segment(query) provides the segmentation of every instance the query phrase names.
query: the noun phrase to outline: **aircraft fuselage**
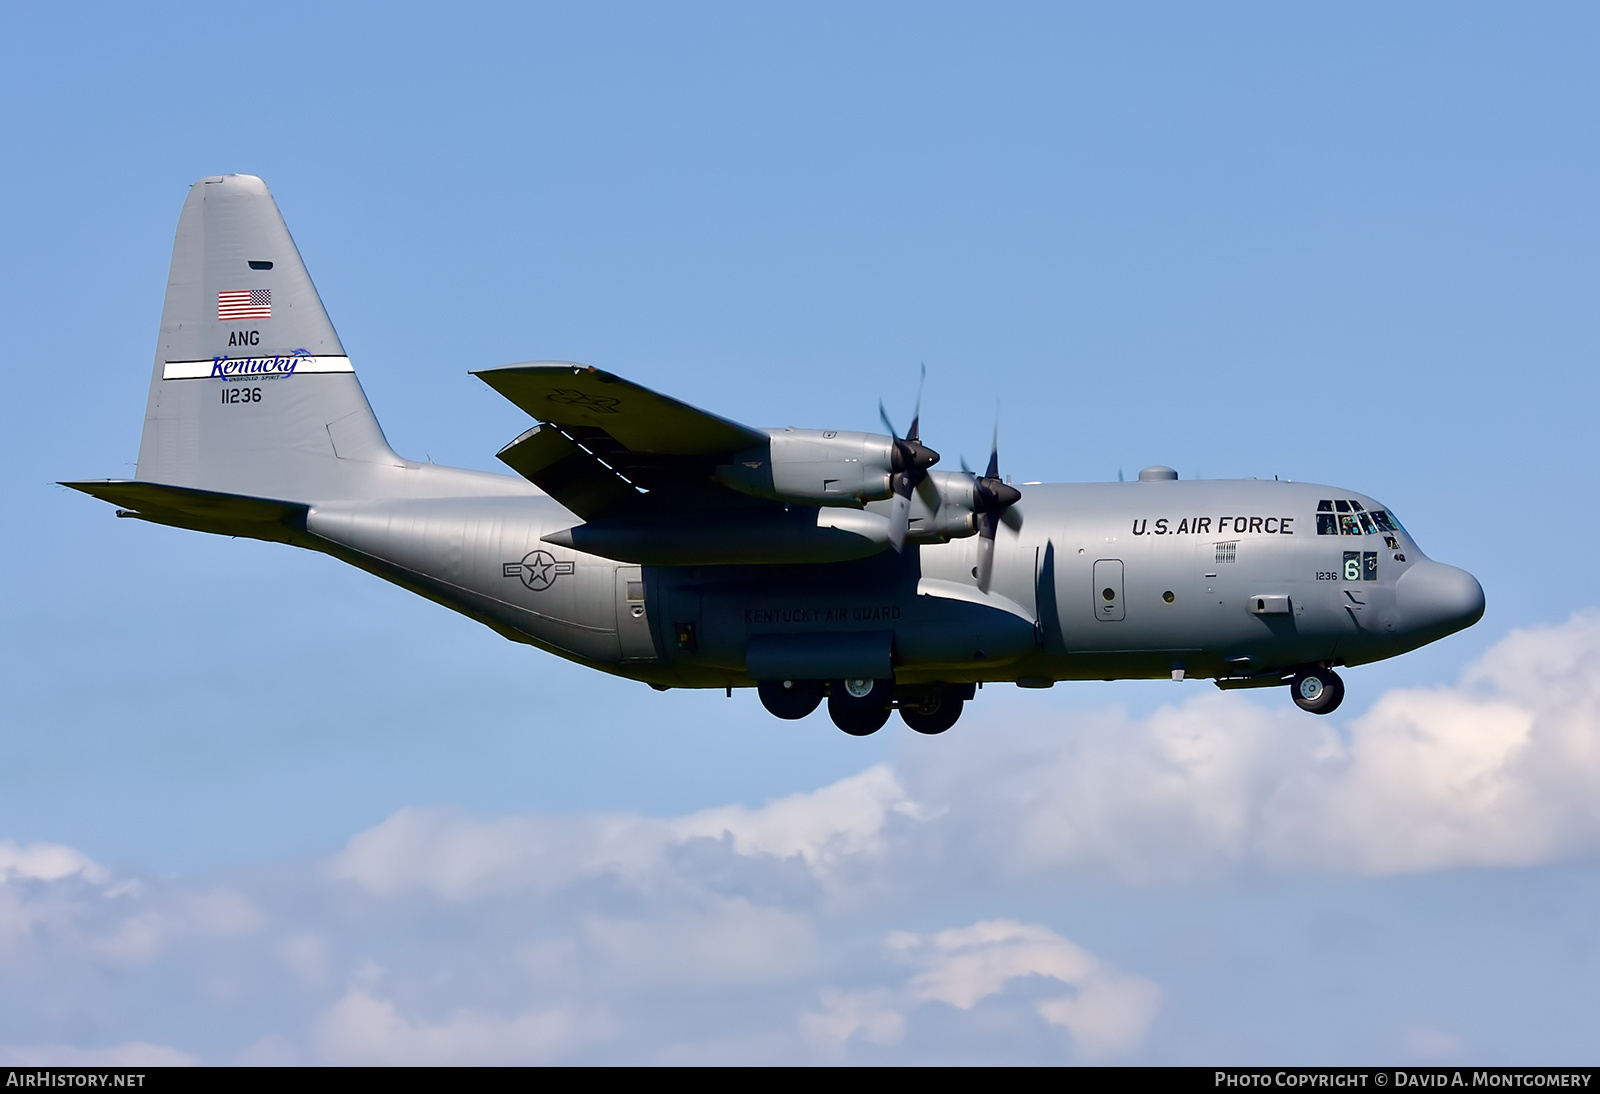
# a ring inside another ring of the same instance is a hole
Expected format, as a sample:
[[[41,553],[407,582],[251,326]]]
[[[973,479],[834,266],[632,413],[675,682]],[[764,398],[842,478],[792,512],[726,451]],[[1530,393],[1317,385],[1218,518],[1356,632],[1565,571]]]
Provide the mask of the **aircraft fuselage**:
[[[894,711],[917,733],[944,733],[982,682],[1045,686],[1062,679],[1204,677],[1229,687],[1287,685],[1300,708],[1323,715],[1339,707],[1344,685],[1333,668],[1397,655],[1471,624],[1483,613],[1483,591],[1469,574],[1431,561],[1375,500],[1352,491],[1282,481],[1180,481],[1170,468],[1149,467],[1129,484],[1014,485],[1001,474],[997,434],[983,473],[938,469],[939,453],[920,439],[920,395],[903,437],[882,413],[886,434],[807,428],[752,429],[595,367],[571,362],[522,362],[473,373],[536,423],[495,454],[517,478],[407,461],[390,448],[268,188],[252,175],[215,175],[192,186],[179,217],[134,479],[69,483],[147,522],[288,543],[328,553],[476,619],[507,637],[658,688],[757,687],[763,707],[778,718],[805,718],[826,699],[831,719],[848,734],[874,733]]]
[[[1432,561],[1381,504],[1355,491],[1302,483],[1249,480],[1024,485],[1025,527],[1000,531],[990,592],[975,585],[976,536],[818,566],[635,566],[549,544],[541,538],[579,523],[571,513],[542,496],[457,497],[311,506],[305,522],[312,544],[492,625],[500,632],[594,667],[664,687],[726,687],[752,684],[763,655],[803,656],[806,647],[882,646],[898,684],[1016,681],[1041,687],[1056,680],[1171,677],[1244,678],[1309,664],[1354,665],[1400,654],[1475,622],[1484,608],[1481,590],[1465,572]]]

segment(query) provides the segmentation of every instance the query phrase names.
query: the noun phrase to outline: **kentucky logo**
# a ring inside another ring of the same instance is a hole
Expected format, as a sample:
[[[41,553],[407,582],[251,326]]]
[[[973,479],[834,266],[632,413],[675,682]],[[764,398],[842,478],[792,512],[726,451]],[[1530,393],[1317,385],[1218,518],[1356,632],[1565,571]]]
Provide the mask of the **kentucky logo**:
[[[283,377],[292,375],[300,364],[314,357],[307,349],[296,349],[291,354],[268,357],[252,357],[234,358],[224,355],[213,357],[210,376],[228,379]]]
[[[598,413],[616,413],[619,400],[606,396],[592,396],[574,389],[556,389],[546,397],[551,400],[565,405],[586,409]]]
[[[535,591],[542,591],[549,588],[559,576],[575,573],[575,563],[571,561],[558,561],[547,551],[540,549],[529,553],[519,562],[503,563],[503,576],[519,578],[528,589]]]

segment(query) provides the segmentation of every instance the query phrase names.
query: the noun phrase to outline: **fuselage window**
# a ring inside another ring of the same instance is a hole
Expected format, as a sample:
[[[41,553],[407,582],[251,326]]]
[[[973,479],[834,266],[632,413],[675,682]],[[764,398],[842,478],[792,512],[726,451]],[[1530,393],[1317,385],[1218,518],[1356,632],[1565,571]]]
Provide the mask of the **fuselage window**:
[[[1343,576],[1346,581],[1365,581],[1372,582],[1378,580],[1378,551],[1344,551],[1343,556]]]

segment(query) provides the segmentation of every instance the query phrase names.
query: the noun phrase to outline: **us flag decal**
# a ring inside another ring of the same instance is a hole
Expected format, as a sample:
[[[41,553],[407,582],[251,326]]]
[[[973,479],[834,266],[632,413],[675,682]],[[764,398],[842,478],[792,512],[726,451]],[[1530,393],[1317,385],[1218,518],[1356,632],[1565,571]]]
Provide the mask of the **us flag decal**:
[[[257,319],[271,319],[270,289],[252,289],[250,290],[224,290],[218,292],[218,321]]]

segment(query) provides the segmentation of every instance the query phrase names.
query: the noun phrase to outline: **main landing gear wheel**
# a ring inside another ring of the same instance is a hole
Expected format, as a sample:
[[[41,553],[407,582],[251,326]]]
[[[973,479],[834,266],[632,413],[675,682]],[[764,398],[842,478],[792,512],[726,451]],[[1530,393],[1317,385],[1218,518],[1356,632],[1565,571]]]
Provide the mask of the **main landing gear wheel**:
[[[777,681],[759,681],[757,687],[759,698],[768,712],[781,719],[798,720],[810,715],[820,704],[824,696],[823,681],[797,680]]]
[[[931,735],[943,733],[954,725],[961,715],[965,701],[951,689],[944,688],[933,693],[923,703],[916,705],[901,705],[900,710],[901,718],[909,728],[919,733]]]
[[[886,723],[890,715],[894,688],[893,680],[848,679],[832,681],[829,691],[828,712],[836,726],[846,733],[855,736],[865,736],[874,733]]]
[[[1293,700],[1301,709],[1314,714],[1323,715],[1332,713],[1340,704],[1344,696],[1344,686],[1340,677],[1330,670],[1322,668],[1312,668],[1299,673],[1292,679],[1290,687]]]

